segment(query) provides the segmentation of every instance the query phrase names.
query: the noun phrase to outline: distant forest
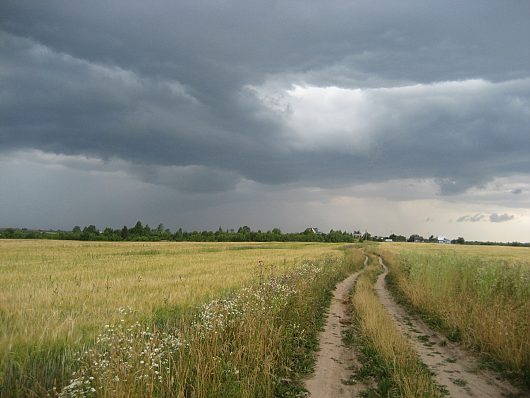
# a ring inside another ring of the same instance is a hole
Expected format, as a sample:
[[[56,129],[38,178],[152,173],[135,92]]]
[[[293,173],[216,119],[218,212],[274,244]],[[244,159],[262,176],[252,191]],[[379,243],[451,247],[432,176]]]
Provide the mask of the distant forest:
[[[268,231],[252,231],[250,227],[244,225],[237,230],[232,229],[224,230],[220,227],[215,231],[194,231],[190,232],[184,231],[180,228],[174,232],[160,224],[155,228],[151,228],[148,224],[144,225],[139,220],[134,226],[129,228],[125,226],[120,229],[105,228],[102,232],[92,224],[83,228],[76,226],[70,231],[49,231],[7,228],[0,230],[0,238],[9,239],[47,239],[70,240],[101,241],[181,241],[204,242],[332,242],[336,243],[343,242],[358,242],[361,236],[359,232],[352,233],[332,230],[328,233],[321,233],[315,228],[307,228],[304,232],[296,233],[283,233],[278,227]]]
[[[367,240],[373,241],[414,242],[436,243],[439,239],[432,235],[428,238],[424,238],[414,233],[408,238],[402,235],[391,234],[387,237],[374,236],[367,232],[362,233],[358,231],[350,232],[338,230],[332,230],[328,233],[319,232],[317,228],[307,228],[302,232],[284,233],[278,228],[266,231],[253,231],[247,226],[241,226],[237,230],[231,229],[224,230],[220,227],[215,231],[208,230],[187,232],[180,228],[174,232],[160,224],[155,229],[139,221],[132,227],[125,226],[120,229],[106,228],[102,231],[97,229],[95,225],[91,225],[83,227],[75,226],[71,231],[53,230],[35,230],[23,228],[0,228],[0,239],[47,239],[93,241],[147,241],[151,242],[164,241],[213,242],[311,242],[346,243],[361,242]],[[465,241],[463,237],[451,241],[452,244],[487,245],[519,246],[530,247],[530,243],[510,242],[506,243],[502,242]]]

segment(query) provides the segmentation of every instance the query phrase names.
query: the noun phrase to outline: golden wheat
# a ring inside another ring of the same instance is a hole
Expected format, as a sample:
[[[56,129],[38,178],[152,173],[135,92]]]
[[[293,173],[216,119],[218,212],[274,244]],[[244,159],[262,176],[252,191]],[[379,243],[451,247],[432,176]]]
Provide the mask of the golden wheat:
[[[260,272],[284,272],[302,259],[313,259],[328,253],[339,254],[337,245],[294,243],[287,244],[231,243],[105,243],[60,241],[0,240],[0,353],[16,344],[58,339],[77,340],[83,336],[92,333],[106,323],[120,321],[123,312],[133,311],[142,316],[148,316],[162,307],[191,307],[242,286]]]

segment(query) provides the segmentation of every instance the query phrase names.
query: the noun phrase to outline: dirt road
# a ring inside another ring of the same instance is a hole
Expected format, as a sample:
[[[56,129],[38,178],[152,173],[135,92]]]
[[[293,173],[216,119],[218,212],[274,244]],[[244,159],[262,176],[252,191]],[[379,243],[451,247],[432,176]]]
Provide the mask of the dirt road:
[[[445,387],[451,397],[490,397],[523,396],[523,394],[510,384],[502,379],[499,374],[481,369],[478,359],[473,355],[436,333],[418,317],[410,315],[405,309],[394,301],[386,287],[385,280],[388,270],[380,257],[379,261],[385,272],[379,276],[375,286],[380,300],[399,328],[407,337],[423,363],[427,365],[433,372],[437,383]]]
[[[350,327],[350,315],[348,295],[362,270],[351,275],[336,286],[328,315],[325,322],[325,328],[319,335],[320,348],[317,354],[317,362],[313,376],[306,381],[306,387],[312,398],[336,398],[357,396],[363,387],[357,384],[353,385],[345,383],[350,379],[353,372],[352,368],[358,364],[354,351],[343,344],[342,339],[342,333]],[[366,258],[364,264],[366,266],[368,258]]]

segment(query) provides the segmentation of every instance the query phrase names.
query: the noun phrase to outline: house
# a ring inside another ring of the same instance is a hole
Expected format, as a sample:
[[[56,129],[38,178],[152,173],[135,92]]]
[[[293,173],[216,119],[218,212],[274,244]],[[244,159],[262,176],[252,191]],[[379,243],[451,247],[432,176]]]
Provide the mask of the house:
[[[393,242],[393,240],[389,238],[384,239],[385,242]]]
[[[437,242],[440,244],[450,244],[451,242],[451,240],[443,236],[438,236],[437,238]]]

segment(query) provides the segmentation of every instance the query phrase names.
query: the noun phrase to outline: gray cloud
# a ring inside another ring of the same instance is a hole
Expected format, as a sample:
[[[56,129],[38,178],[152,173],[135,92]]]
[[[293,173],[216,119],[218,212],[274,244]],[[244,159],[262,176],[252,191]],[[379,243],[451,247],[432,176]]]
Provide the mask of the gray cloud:
[[[238,175],[232,172],[226,172],[209,169],[203,166],[133,166],[129,173],[146,183],[162,185],[177,189],[183,192],[192,193],[204,193],[219,192],[233,190],[241,179]]]
[[[473,215],[465,215],[460,217],[455,221],[460,222],[471,222],[471,223],[483,221],[489,221],[493,223],[497,223],[509,221],[514,219],[515,215],[510,215],[506,213],[502,214],[492,213],[488,216],[485,214],[478,213]]]
[[[484,220],[486,217],[486,215],[482,214],[477,214],[473,215],[468,215],[462,216],[457,219],[457,222],[478,222]]]
[[[487,181],[493,176],[527,172],[529,144],[522,126],[528,124],[530,117],[524,110],[530,94],[530,79],[500,83],[473,81],[404,87],[357,90],[301,87],[292,92],[289,87],[276,93],[291,111],[278,115],[277,108],[264,101],[259,86],[253,91],[242,89],[227,96],[234,114],[226,118],[193,95],[186,82],[144,76],[127,69],[77,59],[26,39],[4,35],[2,65],[7,71],[4,88],[6,94],[0,112],[5,124],[1,129],[3,150],[36,148],[47,152],[74,155],[81,154],[103,158],[115,157],[147,167],[145,172],[135,172],[137,176],[149,175],[151,166],[199,166],[242,178],[273,184],[290,182],[326,186],[401,178],[435,178],[442,194],[456,194]],[[336,106],[330,110],[320,100],[322,95],[330,97]],[[344,117],[352,107],[357,107],[353,118]],[[208,182],[197,182],[204,188]],[[341,123],[334,128],[335,119]]]
[[[482,190],[496,179],[530,175],[530,53],[523,38],[530,37],[530,6],[527,2],[456,1],[425,4],[419,0],[396,2],[297,1],[263,2],[238,0],[228,3],[160,0],[148,3],[139,0],[78,2],[54,0],[42,4],[31,0],[5,0],[0,7],[0,150],[6,157],[39,152],[42,164],[110,176],[121,173],[136,181],[196,197],[206,193],[244,194],[238,188],[245,183],[267,184],[270,189],[317,187],[324,189],[394,181],[382,195],[390,198],[433,197],[434,193],[396,186],[403,180],[434,180],[443,200]],[[526,193],[511,196],[510,205],[516,207],[529,202]],[[472,200],[483,201],[479,193]]]
[[[514,219],[515,216],[514,215],[510,215],[506,213],[502,214],[492,213],[489,217],[490,222],[497,223],[509,221]]]

